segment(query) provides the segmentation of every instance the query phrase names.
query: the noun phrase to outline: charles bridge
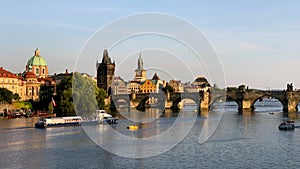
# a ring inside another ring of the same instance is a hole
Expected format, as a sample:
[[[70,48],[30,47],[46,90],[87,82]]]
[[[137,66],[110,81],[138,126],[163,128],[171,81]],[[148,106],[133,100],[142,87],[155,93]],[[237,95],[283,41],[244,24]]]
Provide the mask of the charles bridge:
[[[239,86],[236,90],[229,90],[225,91],[219,90],[210,90],[202,92],[194,92],[172,93],[144,93],[138,94],[134,93],[130,94],[120,94],[112,96],[112,100],[118,108],[118,102],[121,101],[126,102],[129,112],[131,107],[135,107],[140,110],[144,109],[148,106],[155,106],[163,109],[167,105],[171,105],[170,108],[174,109],[178,109],[178,104],[184,99],[191,99],[197,104],[198,112],[202,109],[209,109],[214,102],[222,100],[223,101],[228,100],[236,102],[238,106],[238,111],[241,112],[251,110],[255,110],[254,104],[259,100],[261,100],[264,98],[273,98],[278,100],[282,104],[283,108],[283,112],[297,112],[298,110],[297,106],[300,101],[300,90],[293,90],[292,84],[288,84],[287,89],[283,90],[266,90],[250,89],[243,87]],[[147,101],[151,98],[155,98],[155,104],[151,105],[147,104]]]

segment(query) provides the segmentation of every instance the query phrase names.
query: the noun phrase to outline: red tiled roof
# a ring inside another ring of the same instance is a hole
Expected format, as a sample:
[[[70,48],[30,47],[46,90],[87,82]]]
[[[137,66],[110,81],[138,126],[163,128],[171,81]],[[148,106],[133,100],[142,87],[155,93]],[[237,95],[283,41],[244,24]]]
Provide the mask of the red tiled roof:
[[[24,78],[36,78],[36,75],[32,72],[26,72],[24,76],[26,77]]]
[[[18,78],[16,75],[6,70],[1,67],[0,68],[0,77],[13,78]]]
[[[45,77],[47,78],[38,78],[38,80],[39,82],[44,81],[53,81],[53,79],[49,77]]]

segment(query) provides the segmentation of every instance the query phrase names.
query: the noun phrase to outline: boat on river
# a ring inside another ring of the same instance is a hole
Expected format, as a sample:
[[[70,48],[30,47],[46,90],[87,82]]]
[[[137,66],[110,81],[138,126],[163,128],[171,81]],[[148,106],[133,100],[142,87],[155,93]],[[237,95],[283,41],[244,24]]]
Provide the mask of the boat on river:
[[[295,128],[294,121],[286,121],[282,123],[278,126],[279,131],[280,130],[294,130]]]
[[[95,114],[95,119],[98,123],[102,123],[115,124],[117,123],[118,118],[115,118],[111,115],[105,112],[105,110],[97,110]]]
[[[94,125],[106,123],[111,124],[116,124],[118,119],[117,118],[113,118],[113,116],[105,112],[105,110],[97,110],[93,118],[89,120],[85,119],[84,119],[80,116],[60,117],[48,117],[40,118],[38,122],[36,124],[35,122],[35,127],[38,128],[54,127],[69,126],[89,125]]]
[[[127,126],[127,129],[133,131],[134,130],[138,130],[139,127],[136,125],[131,125]]]
[[[52,117],[40,118],[39,121],[35,123],[35,127],[38,128],[54,127],[67,126],[76,126],[80,125],[81,121],[82,121],[82,117],[78,116],[71,116],[69,117]]]

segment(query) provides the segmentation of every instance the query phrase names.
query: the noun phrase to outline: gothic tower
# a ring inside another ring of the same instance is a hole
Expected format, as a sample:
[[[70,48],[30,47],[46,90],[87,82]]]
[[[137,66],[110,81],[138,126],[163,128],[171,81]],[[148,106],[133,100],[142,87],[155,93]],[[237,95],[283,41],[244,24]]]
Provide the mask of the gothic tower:
[[[145,81],[146,79],[146,71],[143,67],[143,62],[141,54],[141,53],[140,51],[138,62],[138,66],[136,70],[135,71],[136,74],[135,75],[134,80],[137,81]]]
[[[114,75],[115,67],[115,62],[113,62],[112,64],[111,59],[108,55],[108,52],[106,48],[103,52],[103,56],[102,61],[100,64],[97,60],[96,66],[97,70],[97,85],[99,88],[103,88],[110,96],[111,92],[112,79]]]

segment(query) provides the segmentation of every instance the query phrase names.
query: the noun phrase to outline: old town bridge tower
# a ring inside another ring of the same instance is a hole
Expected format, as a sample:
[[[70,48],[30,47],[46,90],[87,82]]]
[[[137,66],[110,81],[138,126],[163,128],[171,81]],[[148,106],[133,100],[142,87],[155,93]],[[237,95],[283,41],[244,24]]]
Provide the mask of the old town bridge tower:
[[[108,56],[108,52],[106,48],[103,52],[103,56],[102,61],[100,64],[97,60],[96,66],[97,70],[97,85],[99,88],[103,88],[108,94],[109,96],[111,93],[111,89],[112,79],[114,75],[115,67],[115,62],[112,62],[110,57]]]

